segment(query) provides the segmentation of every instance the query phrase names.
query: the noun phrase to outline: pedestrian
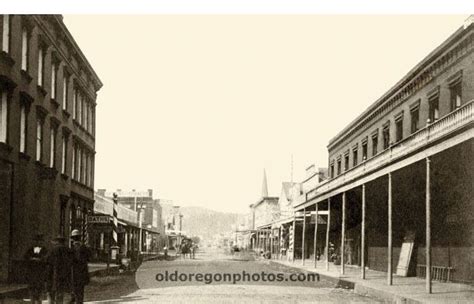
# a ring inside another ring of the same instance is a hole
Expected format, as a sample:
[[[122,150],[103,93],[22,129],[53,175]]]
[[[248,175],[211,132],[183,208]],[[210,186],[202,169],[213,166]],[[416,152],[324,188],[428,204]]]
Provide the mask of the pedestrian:
[[[90,280],[88,268],[88,263],[90,259],[90,251],[81,241],[82,236],[79,230],[76,229],[71,232],[71,237],[73,241],[72,248],[73,255],[72,278],[72,288],[73,290],[71,303],[75,303],[82,304],[84,300],[84,289],[87,284],[89,284]]]
[[[57,303],[63,303],[64,299],[64,294],[70,292],[71,288],[72,253],[70,249],[66,245],[66,239],[62,236],[57,236],[53,241],[53,245],[46,258],[47,268],[47,274],[46,278],[47,282],[48,301],[50,304]]]
[[[33,246],[27,250],[24,256],[24,260],[26,261],[27,271],[28,287],[30,295],[31,303],[35,304],[42,302],[42,294],[44,290],[46,281],[45,279],[46,269],[46,261],[47,251],[42,234],[38,233],[33,238]]]

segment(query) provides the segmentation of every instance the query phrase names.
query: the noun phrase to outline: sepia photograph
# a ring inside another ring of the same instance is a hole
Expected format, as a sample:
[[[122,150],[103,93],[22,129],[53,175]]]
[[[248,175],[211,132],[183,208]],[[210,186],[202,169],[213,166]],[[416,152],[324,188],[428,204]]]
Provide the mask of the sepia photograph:
[[[48,0],[44,6],[6,5],[0,13],[0,303],[470,303],[474,303],[474,21],[472,6],[415,8],[375,5],[362,7],[340,0],[326,6],[286,1],[277,2],[191,1],[180,0],[124,6],[124,1],[69,6]]]

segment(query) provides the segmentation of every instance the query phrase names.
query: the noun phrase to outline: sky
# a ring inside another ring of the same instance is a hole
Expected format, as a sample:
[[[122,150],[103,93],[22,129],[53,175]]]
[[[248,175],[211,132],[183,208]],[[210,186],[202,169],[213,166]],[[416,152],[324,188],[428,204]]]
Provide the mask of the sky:
[[[327,167],[327,142],[389,89],[430,52],[462,25],[467,15],[442,16],[398,15],[109,15],[64,15],[64,22],[104,84],[98,93],[96,113],[96,131],[95,188],[118,189],[153,189],[155,198],[171,199],[178,205],[200,206],[220,211],[244,213],[261,195],[263,170],[266,170],[270,196],[279,196],[282,182],[291,180],[291,160],[293,154],[293,180],[302,181],[307,166]]]

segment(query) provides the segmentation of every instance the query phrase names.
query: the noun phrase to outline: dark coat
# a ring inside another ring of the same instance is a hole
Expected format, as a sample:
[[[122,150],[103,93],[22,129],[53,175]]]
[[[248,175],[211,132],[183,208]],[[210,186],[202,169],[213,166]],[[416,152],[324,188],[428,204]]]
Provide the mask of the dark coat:
[[[84,286],[88,284],[90,280],[88,268],[88,263],[90,259],[90,250],[84,245],[79,242],[75,242],[72,249],[73,255],[73,259],[72,278],[74,286]]]
[[[47,264],[48,268],[47,277],[47,287],[48,291],[52,291],[67,292],[71,290],[71,287],[73,256],[72,252],[69,248],[62,244],[57,244],[52,248],[47,257]]]
[[[27,250],[24,256],[24,259],[26,263],[27,273],[27,281],[31,289],[32,288],[40,289],[44,288],[47,267],[46,266],[47,249],[43,246],[34,246]]]

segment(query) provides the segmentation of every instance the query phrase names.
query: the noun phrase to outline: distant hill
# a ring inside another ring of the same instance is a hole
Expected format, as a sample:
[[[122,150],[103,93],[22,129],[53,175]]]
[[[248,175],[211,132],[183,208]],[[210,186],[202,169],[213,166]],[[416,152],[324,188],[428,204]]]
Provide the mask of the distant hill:
[[[243,218],[243,214],[221,212],[201,207],[191,206],[181,206],[180,211],[183,216],[182,221],[182,230],[186,232],[189,235],[196,235],[208,240],[213,238],[217,234],[230,234],[240,222]],[[163,211],[163,217],[165,220],[172,211],[172,204],[161,203]]]

